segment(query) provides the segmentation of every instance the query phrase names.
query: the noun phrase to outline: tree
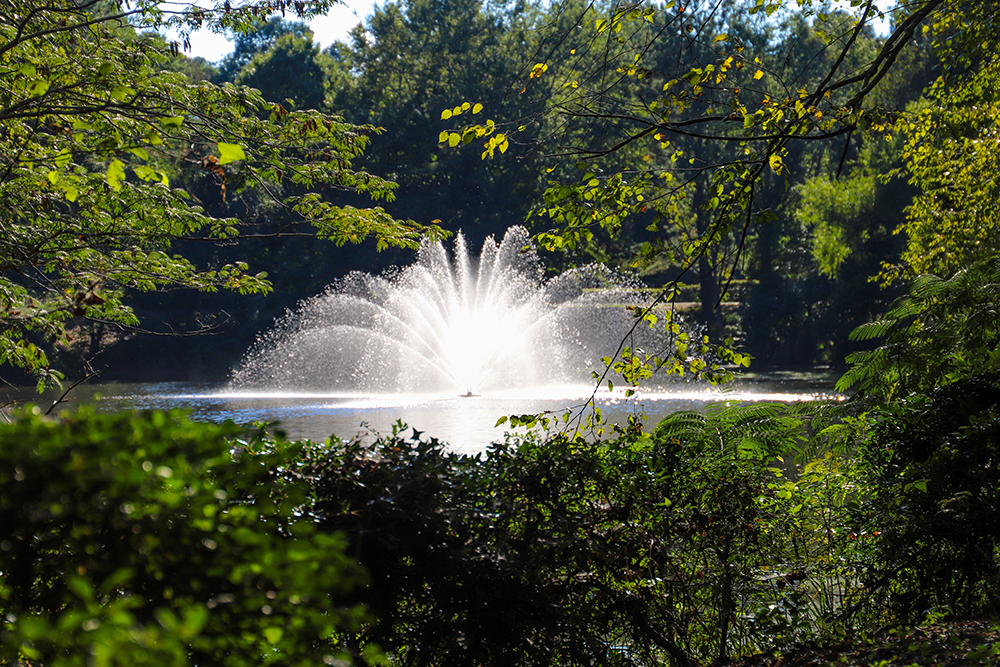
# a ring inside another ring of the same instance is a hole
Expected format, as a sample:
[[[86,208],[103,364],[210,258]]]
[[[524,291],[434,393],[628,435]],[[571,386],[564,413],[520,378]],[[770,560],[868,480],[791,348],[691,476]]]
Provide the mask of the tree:
[[[348,600],[364,579],[359,567],[345,556],[343,540],[318,532],[295,511],[310,497],[306,481],[281,474],[300,457],[304,445],[247,438],[235,424],[214,425],[192,422],[178,413],[99,414],[87,409],[53,420],[25,410],[0,430],[0,538],[5,563],[0,575],[0,662],[67,666],[315,664],[349,657],[338,641],[363,621],[363,612]]]
[[[525,51],[532,48],[539,11],[521,3],[508,4],[477,0],[464,0],[447,3],[427,0],[405,0],[376,7],[368,20],[353,31],[347,44],[336,44],[329,49],[342,85],[332,87],[332,107],[351,121],[387,127],[387,132],[375,141],[368,153],[372,170],[392,175],[399,184],[399,198],[390,209],[399,216],[424,221],[439,219],[452,230],[461,229],[474,245],[491,235],[502,236],[506,228],[522,219],[539,191],[538,164],[532,155],[518,162],[483,165],[478,145],[467,145],[456,151],[440,140],[442,107],[468,101],[527,114],[538,99],[509,95],[508,86],[523,65]]]
[[[308,36],[300,37],[289,34],[281,36],[267,51],[256,54],[236,75],[235,83],[258,89],[267,99],[284,102],[288,100],[293,109],[323,109],[325,100],[326,76],[323,68],[318,61],[320,48],[311,41],[311,32]]]
[[[906,164],[904,173],[919,192],[908,209],[906,219],[897,230],[906,234],[907,242],[902,265],[887,268],[884,277],[890,280],[901,274],[911,278],[925,272],[945,277],[971,264],[985,260],[999,252],[1000,217],[997,213],[996,202],[1000,195],[995,176],[1000,166],[1000,65],[995,62],[990,62],[956,87],[943,78],[930,87],[928,100],[900,126],[908,137],[903,153]]]
[[[311,28],[305,22],[291,21],[273,15],[266,21],[256,21],[249,29],[238,31],[233,34],[233,51],[220,61],[218,77],[220,81],[232,81],[254,57],[270,50],[281,37],[290,36],[312,40],[313,36]]]
[[[874,281],[883,263],[899,256],[902,240],[892,232],[902,219],[902,211],[914,192],[899,178],[883,184],[878,177],[899,165],[898,142],[886,142],[880,137],[862,138],[858,159],[847,162],[838,178],[822,172],[793,187],[777,218],[784,220],[784,238],[771,240],[782,247],[773,249],[775,257],[786,255],[784,267],[776,262],[769,273],[754,272],[758,282],[747,299],[742,323],[750,349],[767,363],[784,367],[841,364],[846,355],[863,344],[849,340],[850,331],[884,311],[897,291],[883,289]]]
[[[139,28],[172,26],[187,31],[198,25],[243,31],[255,17],[280,7],[267,2],[229,3],[223,8],[195,6],[171,17],[151,0],[136,3],[60,0],[45,5],[15,0],[0,9],[0,156],[0,321],[0,363],[19,367],[38,375],[39,387],[59,380],[61,373],[50,366],[46,349],[69,342],[75,325],[92,321],[125,328],[140,325],[128,302],[130,290],[149,291],[180,287],[204,290],[228,289],[245,294],[267,292],[267,276],[252,273],[243,261],[198,266],[172,249],[179,239],[230,243],[245,237],[238,220],[209,216],[187,192],[170,186],[178,165],[194,165],[214,181],[223,198],[251,188],[289,212],[293,220],[283,234],[310,234],[342,244],[374,237],[378,247],[415,247],[425,232],[436,233],[436,227],[396,221],[381,208],[338,206],[320,194],[319,190],[358,192],[376,201],[392,199],[394,184],[352,166],[378,129],[352,125],[313,110],[289,110],[246,87],[189,81],[167,67],[172,55],[163,41],[136,33]],[[296,5],[302,17],[325,10],[329,1]]]
[[[850,13],[828,12],[818,4],[804,3],[801,22],[790,22],[789,36],[806,28],[808,39],[782,41],[756,38],[746,27],[757,17],[779,15],[785,4],[760,0],[733,9],[718,3],[667,4],[594,4],[572,13],[572,29],[553,34],[516,87],[551,79],[553,93],[540,117],[565,129],[554,136],[538,134],[551,156],[583,165],[576,175],[553,182],[546,196],[545,213],[552,225],[537,237],[547,248],[575,247],[591,238],[598,228],[617,235],[624,221],[688,196],[693,186],[700,192],[698,237],[682,245],[674,280],[702,272],[712,249],[734,243],[713,268],[722,274],[715,298],[720,299],[747,259],[755,233],[774,220],[772,184],[793,181],[806,147],[842,139],[846,158],[856,132],[890,130],[899,110],[886,107],[880,84],[902,89],[890,76],[898,61],[905,60],[922,25],[954,10],[938,0],[900,7],[889,36],[876,38],[870,25],[882,13],[873,2],[858,3]],[[501,117],[458,125],[452,132],[483,141],[486,156],[499,156],[498,144],[542,123],[538,119]],[[640,247],[635,260],[639,267],[671,252],[669,219],[661,213],[647,225],[654,237]],[[655,159],[618,166],[614,161],[637,148]],[[971,20],[989,21],[984,7],[976,6]]]

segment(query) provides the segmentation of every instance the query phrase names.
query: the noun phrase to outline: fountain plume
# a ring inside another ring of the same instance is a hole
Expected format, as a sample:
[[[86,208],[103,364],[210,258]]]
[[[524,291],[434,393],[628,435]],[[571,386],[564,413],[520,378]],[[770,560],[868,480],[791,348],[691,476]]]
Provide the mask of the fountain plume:
[[[450,255],[441,243],[422,245],[415,263],[388,278],[355,272],[288,314],[250,350],[231,381],[235,388],[364,393],[458,393],[464,395],[515,388],[587,382],[600,357],[612,354],[632,322],[622,303],[638,302],[639,291],[602,267],[579,268],[547,281],[526,229],[513,226],[499,243],[488,237],[477,259],[472,257],[460,233]]]

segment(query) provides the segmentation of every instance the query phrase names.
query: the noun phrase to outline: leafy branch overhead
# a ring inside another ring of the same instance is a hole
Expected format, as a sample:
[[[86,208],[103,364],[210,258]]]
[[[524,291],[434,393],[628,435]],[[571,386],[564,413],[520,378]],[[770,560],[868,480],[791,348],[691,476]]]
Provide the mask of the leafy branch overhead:
[[[839,171],[856,140],[892,140],[895,133],[908,131],[903,110],[885,103],[897,67],[920,44],[927,43],[946,68],[935,95],[942,100],[980,73],[997,38],[989,29],[992,9],[980,3],[959,8],[939,0],[896,6],[890,15],[868,0],[835,11],[820,3],[804,2],[794,16],[784,2],[754,0],[736,5],[714,2],[618,3],[568,7],[526,61],[506,97],[532,97],[536,110],[526,115],[505,115],[505,105],[489,107],[490,121],[462,124],[465,105],[444,112],[441,119],[452,124],[438,139],[452,147],[483,141],[482,157],[496,158],[514,145],[519,155],[543,152],[550,166],[544,201],[532,214],[539,244],[550,250],[573,253],[606,240],[610,244],[626,229],[646,229],[645,239],[632,250],[632,266],[639,270],[661,262],[677,268],[672,281],[715,282],[711,306],[717,307],[752,255],[754,238],[775,218],[776,190],[804,177],[801,159],[809,145],[833,144],[840,160]],[[830,259],[817,250],[829,262],[832,276],[844,257]],[[713,321],[708,310],[701,319]]]
[[[891,35],[873,44],[870,32],[873,21],[886,18],[874,3],[859,3],[852,14],[825,14],[820,6],[805,2],[804,10],[827,40],[822,52],[832,59],[821,77],[809,82],[776,68],[764,52],[768,46],[740,24],[756,14],[770,16],[783,5],[759,0],[747,7],[726,9],[716,4],[617,5],[603,12],[592,6],[578,16],[572,35],[565,31],[550,36],[556,43],[541,62],[525,68],[525,90],[547,79],[545,113],[517,128],[519,133],[539,132],[528,144],[541,139],[551,159],[579,160],[585,183],[597,178],[597,186],[622,195],[614,198],[617,217],[575,200],[582,193],[561,191],[574,184],[555,180],[549,192],[556,206],[538,211],[558,224],[558,233],[539,238],[552,247],[571,242],[578,227],[617,226],[623,216],[647,212],[649,207],[683,195],[686,187],[704,178],[714,195],[701,206],[714,217],[712,233],[717,235],[759,219],[762,212],[754,206],[754,191],[768,175],[784,176],[789,146],[796,142],[830,140],[861,130],[889,131],[895,112],[866,103],[920,25],[944,3],[931,0],[898,17]],[[497,132],[497,120],[481,125],[471,124],[440,134],[452,145]],[[677,138],[701,138],[730,148],[714,159],[674,146]],[[614,158],[630,159],[632,148],[646,152],[645,164],[616,164]],[[569,214],[577,204],[590,210],[591,215]],[[443,121],[460,115],[446,110]],[[602,171],[605,162],[617,167]],[[594,134],[605,138],[594,145]]]
[[[128,290],[150,291],[177,287],[257,293],[270,291],[268,278],[240,261],[199,267],[173,249],[179,239],[194,238],[231,243],[242,237],[240,220],[212,216],[176,181],[191,172],[213,179],[223,199],[251,189],[285,209],[319,236],[341,244],[374,238],[379,247],[416,247],[423,236],[439,229],[395,220],[381,209],[338,206],[336,192],[359,193],[375,201],[391,201],[395,184],[354,166],[379,128],[353,125],[315,110],[289,110],[250,88],[190,81],[171,67],[178,46],[141,30],[171,27],[183,34],[199,26],[238,30],[273,11],[292,9],[305,16],[322,11],[332,3],[227,3],[170,13],[153,1],[97,3],[80,0],[61,0],[45,5],[16,0],[0,10],[0,246],[0,364],[12,364],[38,374],[40,386],[59,379],[42,347],[64,341],[73,317],[131,327],[140,325],[128,302]]]

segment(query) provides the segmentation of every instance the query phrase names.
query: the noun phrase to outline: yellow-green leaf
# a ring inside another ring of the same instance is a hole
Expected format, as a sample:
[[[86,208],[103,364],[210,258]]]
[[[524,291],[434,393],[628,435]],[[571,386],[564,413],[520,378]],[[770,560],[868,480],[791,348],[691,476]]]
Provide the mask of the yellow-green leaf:
[[[441,112],[441,119],[443,120],[447,120],[451,118],[452,116],[452,112],[450,109],[446,109]]]
[[[67,148],[63,148],[55,158],[54,163],[59,167],[65,168],[69,164],[72,157],[71,153]]]
[[[30,93],[35,96],[41,96],[45,94],[50,87],[50,83],[46,80],[42,79],[38,79],[30,83],[28,88]]]
[[[121,184],[125,177],[124,163],[116,159],[109,164],[106,174],[106,180],[111,188],[116,191],[121,190]]]
[[[449,137],[449,133],[446,129],[439,134],[439,143],[442,143],[448,141]]]
[[[482,111],[483,107],[483,105],[479,103],[478,103],[473,106],[472,111],[473,114],[477,114]]]
[[[136,90],[126,86],[115,86],[111,91],[111,97],[119,102],[124,102],[128,97],[136,94]]]
[[[240,145],[221,142],[217,144],[220,155],[219,164],[222,165],[237,161],[245,160],[246,156],[244,150]]]
[[[448,142],[450,147],[454,147],[458,145],[461,140],[461,136],[457,133],[450,133],[448,137]]]
[[[769,159],[769,163],[772,169],[775,173],[780,175],[783,169],[783,162],[781,156],[776,154],[772,154]]]

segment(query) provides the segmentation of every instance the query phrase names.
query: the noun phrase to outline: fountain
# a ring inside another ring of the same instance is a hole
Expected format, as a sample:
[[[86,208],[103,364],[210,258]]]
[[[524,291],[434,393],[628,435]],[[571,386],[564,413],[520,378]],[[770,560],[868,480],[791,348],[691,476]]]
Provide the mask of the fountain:
[[[547,281],[526,229],[513,226],[500,243],[487,239],[477,260],[472,257],[460,233],[450,255],[441,243],[422,245],[415,263],[390,275],[351,274],[289,313],[255,344],[233,376],[231,386],[237,390],[269,390],[363,394],[438,394],[470,396],[513,389],[592,383],[592,374],[603,356],[612,356],[634,321],[625,306],[642,303],[638,283],[630,283],[600,265],[571,270]]]
[[[786,401],[816,398],[815,387],[802,392],[774,390],[721,393],[700,383],[645,387],[630,397],[616,377],[614,390],[596,390],[592,372],[603,368],[602,357],[614,356],[625,335],[629,346],[660,353],[668,344],[643,325],[630,335],[634,320],[627,306],[642,305],[649,295],[638,282],[629,281],[600,265],[574,269],[547,280],[524,228],[512,228],[499,244],[488,238],[476,259],[459,235],[450,253],[440,244],[424,244],[414,264],[380,277],[354,272],[288,314],[258,340],[225,387],[158,385],[96,388],[113,404],[145,409],[185,408],[202,420],[232,419],[238,423],[276,423],[292,439],[358,438],[371,441],[374,432],[387,434],[401,421],[463,453],[481,453],[490,442],[503,438],[503,430],[496,427],[502,416],[579,411],[592,400],[609,422],[620,423],[640,412],[654,419],[674,410],[696,410],[716,399]]]

